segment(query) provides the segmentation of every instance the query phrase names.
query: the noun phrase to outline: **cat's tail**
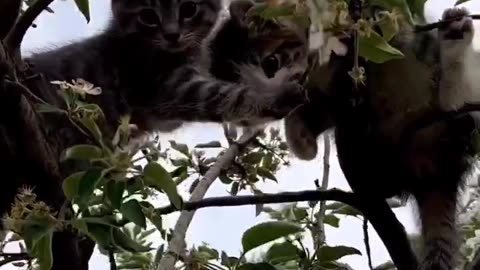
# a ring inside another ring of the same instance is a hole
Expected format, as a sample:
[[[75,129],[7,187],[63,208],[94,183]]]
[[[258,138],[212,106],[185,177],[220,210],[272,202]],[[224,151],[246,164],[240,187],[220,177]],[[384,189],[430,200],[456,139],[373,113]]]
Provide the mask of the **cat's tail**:
[[[424,248],[423,259],[420,266],[420,270],[451,270],[455,269],[456,256],[458,248],[458,243],[456,225],[456,212],[457,192],[435,191],[437,192],[427,192],[419,196],[415,196],[417,200],[419,213],[421,219]]]

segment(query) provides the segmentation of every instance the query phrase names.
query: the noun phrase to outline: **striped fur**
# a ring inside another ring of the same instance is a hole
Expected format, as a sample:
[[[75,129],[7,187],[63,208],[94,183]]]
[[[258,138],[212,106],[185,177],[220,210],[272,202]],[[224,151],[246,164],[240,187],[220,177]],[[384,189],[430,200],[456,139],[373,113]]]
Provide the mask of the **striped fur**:
[[[112,128],[117,125],[119,117],[128,113],[132,115],[132,121],[143,131],[170,131],[181,126],[183,121],[263,123],[282,118],[306,100],[301,86],[290,79],[296,75],[292,68],[286,68],[277,76],[270,78],[263,76],[260,69],[242,68],[239,72],[250,78],[256,78],[242,83],[235,83],[223,81],[210,76],[201,62],[202,43],[216,22],[221,6],[221,0],[112,0],[113,18],[108,28],[102,33],[87,39],[49,51],[34,54],[27,59],[33,66],[34,71],[42,73],[49,80],[68,80],[82,78],[102,88],[102,94],[91,99],[102,107]],[[182,18],[182,13],[192,13],[192,6],[196,6],[196,13],[189,19]],[[38,95],[46,96],[45,92]]]

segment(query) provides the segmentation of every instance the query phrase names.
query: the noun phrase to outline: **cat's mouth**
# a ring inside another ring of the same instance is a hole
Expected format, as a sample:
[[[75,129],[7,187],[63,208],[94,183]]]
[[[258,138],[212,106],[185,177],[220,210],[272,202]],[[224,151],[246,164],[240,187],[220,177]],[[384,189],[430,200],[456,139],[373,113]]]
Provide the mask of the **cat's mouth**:
[[[175,53],[184,51],[193,46],[193,43],[184,40],[180,40],[175,42],[171,42],[164,40],[157,40],[153,42],[153,43],[156,48],[164,50],[170,52],[175,52]]]

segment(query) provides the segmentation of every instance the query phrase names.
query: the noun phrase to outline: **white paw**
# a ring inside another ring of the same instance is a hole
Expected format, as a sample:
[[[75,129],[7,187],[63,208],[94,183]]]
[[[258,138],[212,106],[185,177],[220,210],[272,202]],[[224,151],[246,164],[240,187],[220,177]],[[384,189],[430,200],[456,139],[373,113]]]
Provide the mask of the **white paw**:
[[[442,20],[451,20],[450,22],[444,25],[439,28],[439,39],[441,42],[442,54],[447,55],[455,56],[460,54],[472,44],[474,32],[473,20],[469,17],[469,13],[467,9],[463,8],[450,8],[445,10],[442,16]]]

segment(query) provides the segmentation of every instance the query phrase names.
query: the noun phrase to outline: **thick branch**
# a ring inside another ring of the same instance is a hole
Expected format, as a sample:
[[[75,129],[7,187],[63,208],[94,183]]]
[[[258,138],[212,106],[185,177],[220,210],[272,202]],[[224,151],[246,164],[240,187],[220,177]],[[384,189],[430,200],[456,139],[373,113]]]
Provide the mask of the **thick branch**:
[[[195,201],[191,201],[184,204],[184,210],[187,211],[196,210],[201,208],[214,207],[236,206],[262,204],[287,203],[291,202],[312,201],[320,201],[329,200],[342,202],[362,211],[360,202],[356,198],[355,194],[335,189],[329,190],[311,190],[296,192],[266,193],[259,195],[245,195],[216,197]],[[176,211],[175,206],[171,205],[166,207],[156,209],[158,214],[168,214]]]
[[[0,40],[1,40],[6,36],[13,26],[16,21],[23,1],[21,0],[1,0],[0,3]]]
[[[33,259],[26,253],[0,253],[0,257],[4,257],[2,258],[4,259],[0,260],[0,267],[13,262],[27,260]]]
[[[54,0],[37,0],[32,4],[18,20],[16,24],[9,33],[5,39],[6,44],[12,51],[19,49],[25,35],[27,31],[39,14],[49,6]]]
[[[189,205],[202,199],[205,195],[208,189],[221,173],[222,169],[226,168],[232,163],[243,147],[250,143],[258,134],[258,130],[250,133],[248,132],[241,137],[237,143],[232,144],[206,173],[205,175],[194,190],[190,198],[190,202],[185,205]],[[179,255],[184,251],[185,245],[185,235],[192,220],[195,212],[193,211],[182,211],[182,212],[175,226],[173,233],[173,237],[169,244],[168,250],[161,260],[158,267],[159,270],[173,270],[176,260],[176,254]],[[196,208],[186,208],[183,210],[193,210]]]

